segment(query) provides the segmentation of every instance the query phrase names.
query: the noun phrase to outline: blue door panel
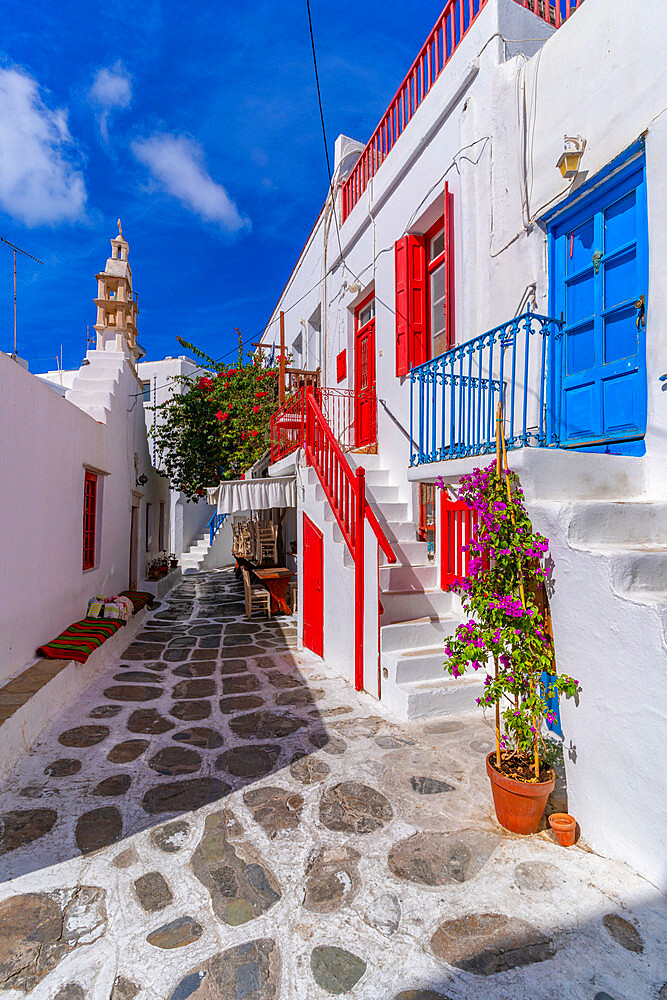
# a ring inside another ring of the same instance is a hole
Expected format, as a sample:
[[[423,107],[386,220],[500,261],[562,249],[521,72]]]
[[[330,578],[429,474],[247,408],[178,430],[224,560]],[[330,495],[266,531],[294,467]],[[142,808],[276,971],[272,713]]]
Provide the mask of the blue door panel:
[[[563,447],[585,447],[606,449],[608,444],[642,438],[645,432],[647,403],[645,331],[637,326],[636,300],[647,295],[647,226],[643,155],[617,174],[614,179],[593,189],[576,207],[559,213],[557,221],[550,226],[552,273],[551,293],[553,314],[564,319],[560,355],[554,358],[561,366],[561,397],[558,405],[560,442]]]
[[[604,329],[604,360],[606,366],[614,362],[637,358],[639,351],[639,332],[636,325],[636,310],[634,304],[612,312],[608,315],[603,317]]]
[[[625,373],[605,380],[603,384],[603,408],[607,416],[607,431],[611,434],[624,435],[636,429],[636,411],[639,398],[639,374],[636,370],[628,374]]]
[[[595,365],[595,346],[593,338],[593,322],[565,333],[565,348],[566,352],[565,371],[568,376],[581,372],[590,370]]]
[[[564,415],[572,439],[588,440],[599,435],[599,411],[598,396],[595,383],[590,383],[586,385],[580,385],[565,391],[564,398]]]

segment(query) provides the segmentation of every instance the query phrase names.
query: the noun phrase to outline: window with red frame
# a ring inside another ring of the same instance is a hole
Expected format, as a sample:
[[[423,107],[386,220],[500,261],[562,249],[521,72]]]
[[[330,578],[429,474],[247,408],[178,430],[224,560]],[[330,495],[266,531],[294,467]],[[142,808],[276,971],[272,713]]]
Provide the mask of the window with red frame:
[[[443,216],[424,234],[408,234],[395,243],[396,310],[396,375],[405,375],[414,367],[447,351],[454,343],[453,318],[453,292],[452,215],[452,198],[446,186],[445,191]]]
[[[95,563],[96,529],[97,489],[97,475],[86,470],[84,484],[83,525],[83,570],[93,568]]]

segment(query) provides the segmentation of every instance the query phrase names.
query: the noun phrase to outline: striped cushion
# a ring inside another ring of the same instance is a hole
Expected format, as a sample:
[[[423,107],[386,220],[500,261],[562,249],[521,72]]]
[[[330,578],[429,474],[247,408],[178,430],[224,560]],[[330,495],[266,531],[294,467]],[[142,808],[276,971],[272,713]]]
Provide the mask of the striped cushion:
[[[37,655],[57,659],[70,659],[84,663],[90,654],[123,626],[123,622],[116,620],[106,620],[94,618],[87,618],[71,625],[54,640],[38,648]]]
[[[128,591],[120,592],[120,596],[129,598],[134,607],[134,612],[136,613],[144,608],[147,604],[151,604],[153,602],[154,598],[152,594],[146,592]]]

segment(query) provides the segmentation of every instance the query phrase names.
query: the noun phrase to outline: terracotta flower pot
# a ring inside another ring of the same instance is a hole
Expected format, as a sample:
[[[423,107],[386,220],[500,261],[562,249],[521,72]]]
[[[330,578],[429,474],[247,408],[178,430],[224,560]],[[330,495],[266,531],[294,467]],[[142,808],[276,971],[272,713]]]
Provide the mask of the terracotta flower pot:
[[[549,816],[548,821],[560,845],[566,847],[572,846],[575,842],[576,826],[576,819],[571,815],[564,813],[554,813]]]
[[[518,834],[527,835],[537,832],[549,796],[555,786],[555,774],[547,781],[531,783],[519,781],[508,777],[496,771],[491,762],[495,755],[495,750],[486,757],[486,768],[491,784],[497,820],[505,829]]]

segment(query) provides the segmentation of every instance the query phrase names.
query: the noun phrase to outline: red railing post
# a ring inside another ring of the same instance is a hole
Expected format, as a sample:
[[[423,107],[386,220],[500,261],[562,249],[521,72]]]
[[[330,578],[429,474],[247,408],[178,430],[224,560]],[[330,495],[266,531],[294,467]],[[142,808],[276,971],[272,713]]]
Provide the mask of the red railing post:
[[[355,690],[359,691],[363,690],[364,644],[364,535],[365,519],[365,470],[362,466],[356,469],[355,483],[356,491],[354,547],[355,587]]]

